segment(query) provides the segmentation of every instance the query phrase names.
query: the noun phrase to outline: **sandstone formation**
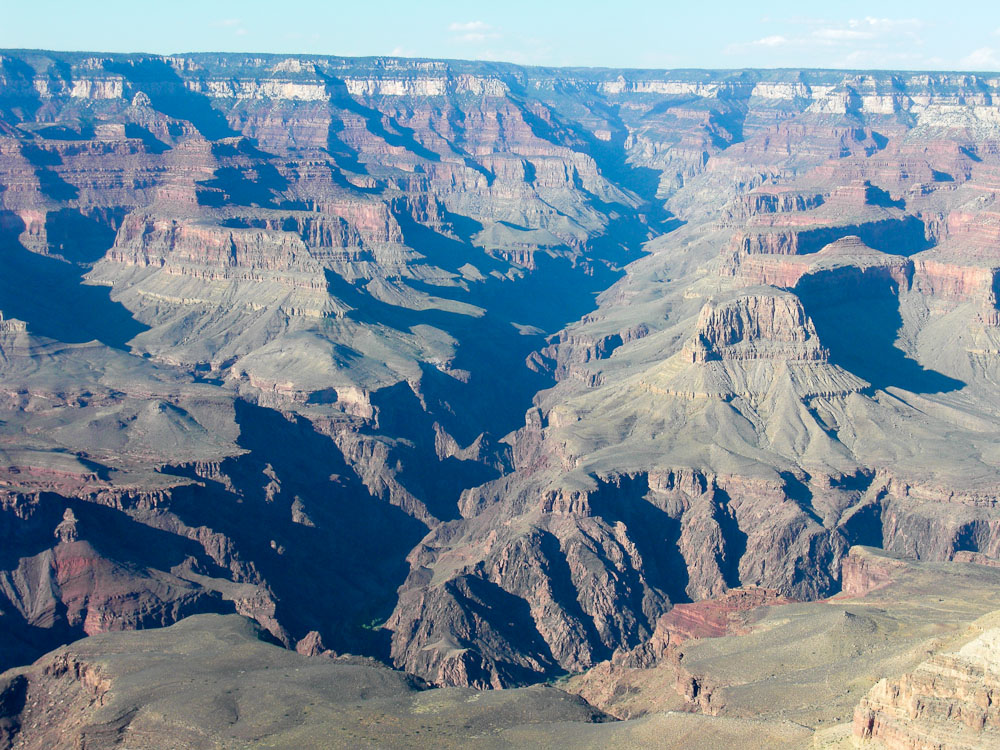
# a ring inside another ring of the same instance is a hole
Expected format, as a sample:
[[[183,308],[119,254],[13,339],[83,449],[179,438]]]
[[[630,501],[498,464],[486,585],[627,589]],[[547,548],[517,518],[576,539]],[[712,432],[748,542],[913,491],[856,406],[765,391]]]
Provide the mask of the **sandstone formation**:
[[[737,590],[717,600],[678,605],[661,619],[651,640],[628,652],[617,652],[611,659],[557,684],[616,718],[629,720],[666,711],[687,711],[714,718],[749,718],[765,722],[789,721],[814,729],[813,747],[852,748],[852,717],[861,716],[878,687],[892,686],[932,655],[957,651],[966,643],[997,623],[998,572],[993,566],[948,562],[913,562],[872,548],[854,547],[844,561],[844,570],[869,571],[879,583],[863,593],[843,593],[821,601],[787,603],[762,590]],[[939,730],[959,732],[961,727],[942,717]],[[904,710],[895,713],[899,729],[911,723]],[[855,583],[861,582],[865,575],[853,573]]]
[[[896,680],[881,680],[860,703],[854,714],[854,736],[863,743],[890,749],[930,749],[951,750],[1000,747],[1000,720],[996,700],[1000,670],[1000,629],[991,628],[955,652],[936,655]]]
[[[983,75],[814,71],[623,71],[526,68],[509,64],[261,55],[110,55],[7,51],[0,53],[0,614],[0,667],[22,664],[81,636],[167,625],[193,613],[237,613],[252,617],[282,644],[306,654],[360,653],[379,658],[439,686],[510,687],[593,670],[658,670],[671,687],[669,708],[716,712],[743,699],[732,679],[695,671],[690,651],[755,636],[751,620],[836,595],[881,597],[898,558],[987,568],[1000,559],[1000,367],[1000,128],[1000,80]],[[827,631],[868,631],[850,608]],[[879,561],[848,554],[855,544],[888,550]]]

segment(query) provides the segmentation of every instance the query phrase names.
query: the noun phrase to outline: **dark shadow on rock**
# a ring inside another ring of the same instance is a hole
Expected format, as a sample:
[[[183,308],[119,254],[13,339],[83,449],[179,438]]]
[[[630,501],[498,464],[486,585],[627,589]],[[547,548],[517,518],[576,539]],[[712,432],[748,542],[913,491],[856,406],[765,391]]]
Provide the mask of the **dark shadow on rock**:
[[[587,242],[588,255],[609,264],[614,268],[621,267],[644,256],[643,243],[655,237],[672,231],[683,225],[682,221],[673,217],[655,203],[649,203],[637,210],[622,211],[620,206],[613,206],[601,202],[592,195],[589,203],[605,213],[610,219],[603,232]]]
[[[62,159],[58,152],[45,148],[37,143],[33,142],[23,142],[21,145],[21,154],[33,167],[44,168],[62,165]]]
[[[0,571],[16,568],[21,558],[32,557],[55,545],[54,530],[62,518],[67,502],[50,493],[44,493],[40,495],[37,503],[21,502],[22,507],[18,508],[19,502],[15,501],[11,508],[0,507]]]
[[[977,146],[970,145],[968,146],[960,146],[959,151],[973,161],[979,163],[983,161],[982,157],[976,153]]]
[[[869,183],[866,183],[866,204],[887,208],[892,208],[905,209],[905,200],[901,198],[897,200],[893,200],[891,196],[887,191]]]
[[[436,416],[461,444],[469,444],[480,431],[499,437],[522,425],[524,414],[537,390],[551,385],[551,379],[527,368],[525,358],[535,349],[545,343],[540,336],[521,336],[505,316],[518,301],[506,296],[495,302],[490,296],[500,282],[491,282],[477,290],[474,300],[491,311],[479,318],[437,309],[415,310],[382,302],[369,294],[364,288],[350,284],[335,273],[327,272],[330,294],[354,308],[349,315],[365,323],[386,326],[405,333],[418,324],[428,325],[445,332],[461,343],[450,367],[470,373],[467,383],[462,383],[430,366],[424,368],[424,374],[449,379],[448,409]],[[515,282],[507,281],[510,295],[522,289],[526,301],[532,297],[533,283],[515,287]],[[542,304],[552,308],[551,294]],[[498,314],[493,312],[493,307],[502,307]],[[540,303],[536,296],[531,303]]]
[[[870,134],[877,151],[883,150],[888,144],[889,138],[884,135],[873,130]]]
[[[611,658],[613,649],[604,643],[595,625],[593,618],[584,611],[579,600],[580,593],[573,580],[571,570],[557,537],[549,532],[541,530],[539,549],[548,565],[544,571],[554,599],[567,615],[581,624],[585,632],[586,641],[590,646],[594,663]]]
[[[200,544],[192,539],[136,521],[126,513],[97,503],[63,500],[72,509],[77,519],[77,528],[80,539],[86,541],[104,558],[144,574],[149,568],[168,572],[174,567],[188,560],[194,560],[200,573],[213,577],[227,576],[229,572],[221,567],[208,555]]]
[[[869,469],[862,469],[858,468],[854,474],[849,474],[838,477],[830,477],[830,487],[849,492],[854,492],[863,493],[869,489],[873,482],[875,477],[875,472]]]
[[[263,161],[251,167],[240,167],[224,166],[216,169],[212,179],[198,182],[206,189],[197,190],[196,196],[199,205],[218,207],[232,205],[267,207],[277,207],[276,198],[287,186],[287,181],[274,166]]]
[[[813,492],[809,486],[790,471],[780,472],[784,484],[783,489],[785,496],[794,501],[805,514],[818,525],[823,526],[823,521],[816,512],[813,506]]]
[[[317,76],[324,82],[332,104],[361,118],[370,133],[379,137],[391,146],[400,147],[424,159],[437,162],[441,160],[440,155],[432,151],[417,140],[413,129],[404,126],[390,116],[383,113],[376,109],[366,106],[350,94],[344,81],[323,71],[318,66],[315,70]],[[338,137],[335,141],[331,140],[329,144],[335,148],[346,147],[348,155],[351,151]],[[354,165],[360,164],[355,160]]]
[[[0,93],[0,119],[10,122],[33,121],[42,104],[40,95],[34,84],[37,73],[33,67],[24,61],[10,55],[4,55],[0,61],[0,75],[5,81]]]
[[[840,530],[847,542],[851,545],[860,545],[883,548],[884,544],[883,519],[883,508],[880,502],[868,502],[855,510],[841,525]]]
[[[0,276],[0,308],[6,316],[26,320],[31,332],[69,343],[79,343],[96,340],[114,348],[127,350],[126,342],[149,328],[134,319],[126,308],[110,299],[110,288],[84,285],[80,267],[61,260],[30,252],[19,243],[18,236],[24,229],[24,224],[15,213],[0,211],[0,253],[4,272]]]
[[[79,194],[79,189],[68,183],[52,168],[62,164],[62,159],[57,151],[47,149],[33,142],[22,142],[21,147],[22,156],[35,168],[34,174],[39,183],[39,191],[47,197],[57,201],[66,201],[76,199]]]
[[[725,98],[720,98],[719,106],[713,107],[709,116],[706,130],[713,145],[720,150],[724,150],[734,144],[744,141],[744,125],[748,110],[747,104],[738,100]],[[721,106],[726,103],[730,106]]]
[[[597,163],[600,173],[612,182],[633,192],[649,205],[649,210],[663,210],[656,198],[660,174],[658,170],[637,166],[628,162],[624,145],[629,132],[616,106],[598,101],[589,102],[607,120],[611,128],[610,140],[599,139],[590,131],[576,124],[565,120],[552,110],[547,111],[548,119],[540,117],[529,103],[533,97],[521,87],[514,85],[512,100],[518,107],[522,117],[535,136],[543,140],[560,145],[591,157]]]
[[[443,208],[442,214],[450,229],[461,241],[467,244],[471,243],[474,236],[480,232],[484,228],[482,223],[472,218],[450,212]]]
[[[360,154],[356,149],[350,146],[340,137],[346,126],[343,117],[332,111],[327,136],[326,150],[334,159],[338,167],[346,169],[354,174],[369,175],[368,167],[359,159]]]
[[[39,182],[39,189],[41,193],[47,197],[57,201],[66,201],[75,200],[79,195],[79,189],[65,181],[58,173],[52,170],[39,168],[35,171],[35,175]]]
[[[590,502],[592,512],[611,526],[620,521],[626,525],[628,535],[641,555],[644,566],[644,576],[649,585],[666,595],[671,603],[691,602],[686,590],[689,580],[687,566],[678,546],[681,532],[680,521],[645,499],[650,489],[646,473],[633,476],[624,475],[609,479],[598,479],[598,490],[591,493]],[[651,628],[661,612],[649,610],[644,601],[644,591],[637,572],[630,569],[627,574],[629,587],[634,599],[628,605],[631,611],[645,614]]]
[[[21,612],[26,604],[6,601],[0,587],[0,669],[29,662],[43,653],[84,636],[82,621],[71,625],[66,604],[62,599],[65,585],[102,585],[121,586],[126,593],[135,587],[145,588],[143,581],[157,578],[156,571],[169,572],[171,568],[187,560],[195,560],[200,571],[212,576],[222,572],[200,545],[190,539],[137,522],[122,511],[94,503],[62,497],[53,493],[42,493],[27,515],[0,513],[0,576],[6,577],[26,561],[41,557],[36,564],[43,577],[29,582],[30,596],[53,597],[50,608],[39,617],[35,611]],[[209,612],[225,614],[235,612],[234,603],[223,600],[219,594],[194,585],[182,598],[160,600],[154,595],[147,606],[130,613],[136,628],[161,627],[192,614]],[[88,561],[93,573],[107,572],[104,580],[86,580],[86,570],[79,573],[75,583],[63,581],[63,589],[56,585],[53,558],[60,554]],[[67,508],[73,509],[78,537],[71,547],[61,546],[54,533]],[[96,605],[83,601],[85,609]]]
[[[80,626],[70,627],[64,618],[65,607],[63,606],[51,626],[46,627],[30,624],[14,610],[13,604],[0,592],[0,673],[10,668],[30,664],[46,653],[62,645],[78,640],[86,635]],[[4,739],[1,727],[0,729],[0,740]]]
[[[802,277],[794,289],[815,326],[821,343],[829,350],[830,361],[866,380],[876,389],[896,387],[916,393],[938,393],[955,391],[965,387],[965,383],[933,370],[926,369],[894,345],[903,321],[899,309],[898,284],[878,268],[863,269],[851,267],[809,274]]]
[[[100,259],[114,243],[117,225],[123,217],[125,211],[119,211],[117,216],[107,217],[83,215],[78,209],[64,208],[46,213],[45,225],[47,242],[51,252],[60,255],[68,261],[80,264],[90,264]]]
[[[146,151],[152,154],[162,154],[171,148],[170,146],[159,139],[150,131],[144,127],[134,123],[125,123],[125,133],[126,137],[140,140],[144,145]]]
[[[667,211],[657,196],[661,177],[661,171],[629,163],[625,143],[631,131],[625,124],[616,105],[596,100],[588,103],[610,124],[610,137],[606,140],[597,137],[593,132],[574,123],[563,120],[555,111],[548,111],[548,119],[541,118],[528,103],[531,97],[521,88],[514,86],[515,94],[512,99],[535,136],[585,154],[596,162],[601,175],[617,186],[633,193],[640,200],[637,206],[607,202],[585,189],[577,175],[575,188],[583,194],[588,203],[610,220],[604,231],[588,240],[586,248],[589,259],[617,268],[644,256],[642,244],[651,238],[673,231],[683,223]]]
[[[234,485],[232,491],[216,481],[175,491],[169,508],[190,526],[208,526],[231,539],[238,556],[232,565],[243,569],[252,563],[277,598],[277,618],[295,639],[317,629],[329,648],[388,659],[388,632],[370,626],[386,620],[397,602],[396,591],[408,574],[407,554],[427,532],[427,527],[367,488],[346,462],[336,443],[303,418],[236,401],[236,415],[240,428],[239,445],[250,453],[226,461],[221,469]],[[269,498],[264,488],[270,480],[265,470],[277,477],[281,489]],[[309,523],[293,521],[293,504],[309,517]]]
[[[797,236],[798,254],[810,254],[822,250],[825,246],[845,237],[856,236],[867,246],[885,253],[895,255],[909,256],[929,248],[934,244],[926,235],[926,229],[923,221],[913,215],[906,215],[898,219],[891,218],[854,225],[827,227],[799,232]]]
[[[963,551],[992,554],[994,534],[994,527],[988,520],[976,519],[962,524],[955,530],[952,545],[952,552]]]
[[[40,136],[48,140],[71,141],[83,141],[91,139],[94,135],[94,131],[93,127],[85,123],[78,123],[76,128],[71,127],[66,124],[58,124],[48,126],[35,130],[36,135]]]
[[[150,58],[132,59],[127,61],[109,60],[104,63],[108,71],[120,74],[126,79],[134,92],[143,91],[148,97],[153,108],[173,118],[190,122],[206,139],[211,140],[238,135],[230,126],[224,115],[212,107],[209,97],[188,89],[184,82],[171,65],[162,59]]]
[[[390,206],[393,217],[399,224],[405,244],[425,256],[428,263],[452,272],[458,272],[459,268],[470,263],[486,275],[493,270],[500,270],[502,264],[488,255],[481,249],[471,244],[472,235],[477,225],[481,229],[482,225],[470,219],[453,214],[450,215],[452,226],[456,231],[465,233],[462,240],[450,237],[414,220],[405,201],[396,200]]]
[[[228,142],[212,144],[212,153],[220,162],[211,179],[197,182],[202,188],[196,192],[198,204],[215,207],[238,205],[276,208],[283,203],[282,196],[288,185],[288,181],[271,162],[278,157],[260,150],[249,138],[244,138],[235,144]]]
[[[724,547],[724,558],[719,563],[725,584],[732,589],[742,585],[739,570],[739,564],[746,551],[748,536],[740,527],[730,504],[731,499],[727,492],[717,488],[715,492],[715,498],[717,505],[714,517],[719,526],[722,535]]]
[[[20,729],[20,716],[24,709],[27,702],[28,680],[24,675],[17,675],[0,680],[0,742],[5,747],[12,747],[16,736]],[[5,660],[2,651],[0,651],[0,672],[7,668],[2,664]],[[3,629],[3,621],[0,617],[0,633]]]
[[[482,635],[467,646],[492,662],[505,685],[514,686],[536,683],[540,676],[554,676],[563,672],[552,653],[548,644],[538,631],[526,601],[506,591],[496,584],[473,575],[463,575],[444,584],[458,603],[462,611],[470,614],[477,620],[488,625],[495,635],[491,643],[484,643]],[[495,644],[503,648],[515,648],[517,653],[528,655],[543,667],[541,673],[515,662],[513,653],[508,655],[490,647]]]
[[[446,420],[446,416],[462,408],[461,402],[451,405],[457,400],[449,384],[440,382],[451,378],[424,364],[421,382],[424,405],[405,382],[372,393],[371,402],[378,412],[378,432],[400,439],[391,449],[392,456],[400,458],[397,478],[404,487],[424,502],[430,512],[441,521],[458,519],[458,501],[462,491],[497,478],[501,472],[489,455],[479,460],[464,460],[455,456],[438,457],[435,447],[435,423],[441,421],[475,426],[457,437],[463,442],[459,447],[465,447],[479,434],[469,437],[468,431],[481,430],[483,423],[470,414],[459,411],[460,420]]]

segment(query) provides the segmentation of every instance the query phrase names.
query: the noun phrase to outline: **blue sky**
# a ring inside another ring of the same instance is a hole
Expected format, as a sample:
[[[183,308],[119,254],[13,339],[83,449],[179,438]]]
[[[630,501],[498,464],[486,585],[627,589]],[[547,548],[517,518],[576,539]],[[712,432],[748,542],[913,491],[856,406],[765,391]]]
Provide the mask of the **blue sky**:
[[[203,51],[243,51],[348,55],[384,55],[503,60],[524,64],[670,68],[683,67],[824,67],[1000,71],[1000,2],[832,2],[822,4],[774,0],[767,2],[620,0],[612,2],[521,0],[472,1],[323,0],[172,0],[165,2],[62,0],[0,0],[0,46],[70,50],[172,52]]]

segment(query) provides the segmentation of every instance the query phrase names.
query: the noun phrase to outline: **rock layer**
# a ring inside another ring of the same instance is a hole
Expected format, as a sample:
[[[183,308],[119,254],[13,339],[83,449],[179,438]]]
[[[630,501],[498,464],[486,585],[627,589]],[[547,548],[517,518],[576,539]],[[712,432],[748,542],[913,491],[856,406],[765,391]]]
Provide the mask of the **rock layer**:
[[[865,544],[923,560],[1000,560],[998,421],[1000,334],[996,284],[1000,158],[995,79],[971,74],[558,70],[483,63],[254,55],[101,55],[20,51],[0,53],[0,363],[0,620],[16,646],[0,653],[9,664],[86,633],[165,624],[194,611],[252,615],[286,646],[376,655],[438,684],[501,687],[579,671],[648,643],[665,617],[709,611],[736,590],[806,600],[878,585],[879,572],[843,566],[850,545]]]
[[[860,703],[854,714],[854,736],[859,740],[873,740],[890,749],[920,750],[1000,747],[1000,715],[996,703],[1000,670],[1000,628],[986,631],[954,653],[936,655],[899,679],[880,681]]]

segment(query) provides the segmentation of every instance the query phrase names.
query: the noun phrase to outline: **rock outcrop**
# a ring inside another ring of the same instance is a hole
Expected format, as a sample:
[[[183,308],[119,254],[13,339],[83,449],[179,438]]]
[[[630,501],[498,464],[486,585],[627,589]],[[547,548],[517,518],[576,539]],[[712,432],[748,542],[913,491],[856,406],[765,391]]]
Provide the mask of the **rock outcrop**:
[[[890,750],[952,750],[1000,747],[1000,711],[997,707],[1000,673],[1000,629],[992,628],[952,653],[937,654],[900,679],[880,681],[860,703],[854,714],[854,737],[860,741],[873,741]]]
[[[555,70],[485,63],[251,55],[104,55],[18,51],[0,54],[0,436],[0,625],[14,647],[0,649],[3,665],[25,660],[83,634],[167,624],[188,613],[236,612],[252,616],[287,647],[378,656],[438,684],[502,687],[584,670],[666,638],[660,623],[730,630],[726,603],[748,591],[796,601],[877,589],[884,562],[867,567],[846,556],[856,543],[923,560],[999,560],[1000,313],[997,292],[1000,162],[996,80],[972,74]]]

